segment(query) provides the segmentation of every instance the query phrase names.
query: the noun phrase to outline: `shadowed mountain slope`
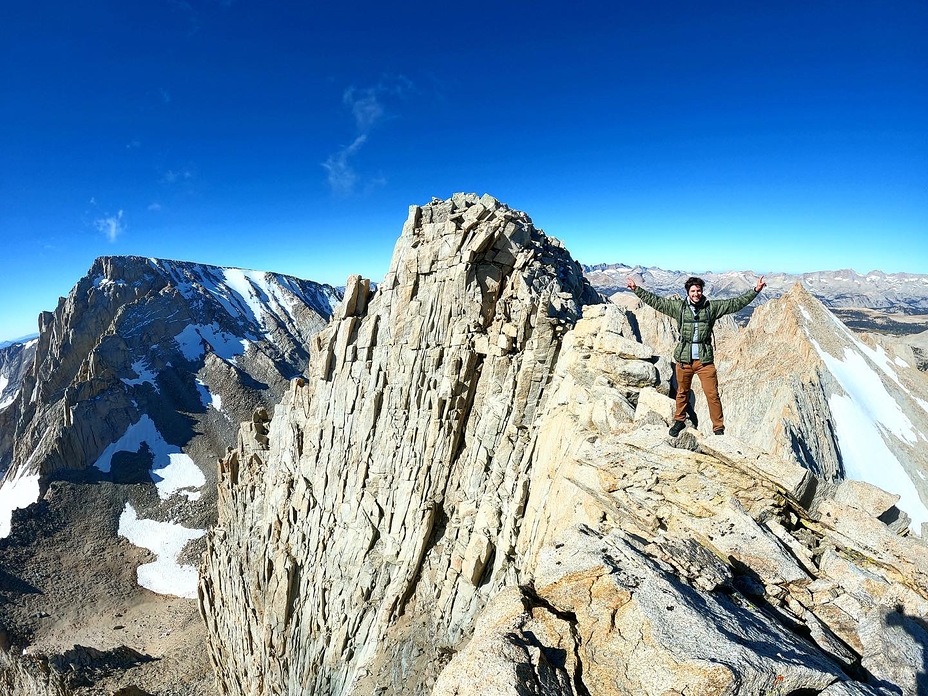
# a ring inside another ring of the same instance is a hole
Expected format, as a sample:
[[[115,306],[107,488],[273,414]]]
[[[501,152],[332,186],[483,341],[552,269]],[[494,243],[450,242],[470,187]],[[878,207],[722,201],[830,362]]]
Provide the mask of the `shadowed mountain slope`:
[[[216,462],[236,436],[238,424],[278,401],[291,378],[306,371],[311,337],[325,325],[341,294],[333,288],[277,274],[137,257],[100,257],[54,312],[42,313],[34,357],[13,401],[0,412],[0,469],[6,470],[0,488],[0,624],[9,654],[27,653],[0,673],[24,690],[30,668],[40,674],[50,693],[102,693],[132,683],[154,693],[208,693],[212,679],[204,644],[203,625],[196,611],[197,558],[216,513]],[[124,648],[142,656],[111,668],[109,650]],[[69,672],[72,658],[86,668],[79,679]],[[76,656],[67,653],[77,644],[86,651]]]

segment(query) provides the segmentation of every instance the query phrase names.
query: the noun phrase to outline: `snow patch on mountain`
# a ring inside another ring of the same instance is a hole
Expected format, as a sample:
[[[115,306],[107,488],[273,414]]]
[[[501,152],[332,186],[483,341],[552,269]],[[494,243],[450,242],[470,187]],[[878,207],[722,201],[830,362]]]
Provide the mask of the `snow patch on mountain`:
[[[111,472],[113,455],[119,452],[140,452],[143,445],[146,445],[152,457],[152,465],[149,473],[158,490],[159,497],[164,501],[177,493],[184,495],[190,500],[198,500],[201,494],[199,490],[206,483],[205,476],[190,456],[183,453],[180,448],[166,442],[149,416],[143,415],[138,422],[130,426],[121,438],[107,447],[94,464],[96,468],[105,473]]]
[[[15,400],[16,392],[15,390],[13,393],[8,395],[0,401],[0,409],[4,408]],[[3,375],[0,375],[0,396],[5,391],[9,382],[9,378]]]
[[[222,399],[221,395],[212,393],[207,384],[197,377],[196,382],[197,388],[203,404],[207,408],[211,406],[218,411],[222,412]]]
[[[132,364],[131,369],[136,373],[137,377],[130,379],[122,378],[122,382],[130,386],[139,385],[147,382],[153,385],[155,391],[160,391],[156,382],[157,373],[152,370],[145,359],[141,359],[136,361]]]
[[[921,500],[913,483],[898,460],[887,447],[876,424],[859,404],[851,397],[834,394],[829,397],[829,406],[835,421],[836,433],[847,478],[865,481],[900,496],[898,507],[906,512],[911,518],[910,530],[918,534],[924,522],[928,522],[928,509]]]
[[[861,342],[845,327],[848,336],[859,350],[870,358],[872,362],[876,365],[899,386],[905,389],[900,380],[887,354],[882,346],[878,346],[874,349]]]
[[[115,280],[99,274],[92,279],[92,286],[98,289],[104,289],[109,286],[116,287],[124,287],[128,284],[122,280]]]
[[[835,358],[822,349],[813,338],[812,343],[830,371],[836,378],[847,396],[859,404],[869,419],[900,439],[913,444],[917,441],[916,429],[895,400],[888,392],[879,377],[869,366],[863,356],[846,347],[843,360]]]
[[[310,290],[292,278],[263,271],[205,266],[198,264],[148,259],[148,263],[156,270],[169,275],[178,291],[187,299],[200,303],[204,295],[212,297],[228,315],[240,323],[244,322],[264,332],[281,323],[286,324],[291,322],[299,304],[303,304],[322,314],[328,315],[341,298],[334,288],[319,286]],[[256,340],[255,336],[247,336],[252,340]]]
[[[217,356],[234,363],[237,357],[244,354],[251,342],[248,338],[238,337],[220,329],[217,323],[207,325],[189,325],[173,338],[181,352],[188,361],[197,361],[203,356],[208,345]]]
[[[142,565],[137,568],[137,577],[139,585],[156,593],[193,599],[197,598],[198,570],[194,565],[182,565],[178,563],[178,557],[188,542],[200,538],[205,534],[205,530],[186,528],[179,524],[139,518],[136,510],[127,502],[119,520],[118,534],[134,545],[149,550],[157,556],[154,562]]]
[[[928,522],[928,509],[921,500],[915,486],[905,469],[884,441],[883,434],[888,433],[911,445],[916,444],[920,434],[898,404],[888,392],[877,372],[871,367],[865,355],[845,346],[843,360],[832,356],[810,337],[811,343],[845,394],[830,394],[828,402],[835,423],[836,435],[846,478],[865,481],[900,496],[899,507],[910,515],[912,531],[919,532],[922,522]],[[877,366],[882,368],[885,354],[863,346],[867,355]]]
[[[266,273],[226,267],[223,271],[227,283],[243,300],[250,312],[252,321],[264,326],[263,318],[269,307],[277,307],[282,308],[288,317],[292,315],[293,301],[279,293],[277,287],[268,282]]]
[[[11,479],[3,481],[0,485],[0,539],[5,538],[10,534],[12,514],[13,510],[24,508],[38,501],[40,492],[39,481],[39,473],[33,474],[21,474]]]

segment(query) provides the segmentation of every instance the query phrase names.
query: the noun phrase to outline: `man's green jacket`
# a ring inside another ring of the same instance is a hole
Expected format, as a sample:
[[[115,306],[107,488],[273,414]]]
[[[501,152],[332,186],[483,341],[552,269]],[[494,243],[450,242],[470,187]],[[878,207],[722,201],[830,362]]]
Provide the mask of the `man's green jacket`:
[[[679,327],[680,336],[672,358],[678,363],[689,363],[692,359],[692,346],[695,329],[698,325],[698,353],[700,362],[705,364],[714,362],[714,353],[712,345],[712,334],[715,321],[722,316],[736,312],[750,304],[759,294],[756,290],[751,289],[734,298],[723,300],[709,300],[703,297],[694,314],[688,299],[663,298],[639,286],[633,291],[643,302],[662,313],[677,319]]]

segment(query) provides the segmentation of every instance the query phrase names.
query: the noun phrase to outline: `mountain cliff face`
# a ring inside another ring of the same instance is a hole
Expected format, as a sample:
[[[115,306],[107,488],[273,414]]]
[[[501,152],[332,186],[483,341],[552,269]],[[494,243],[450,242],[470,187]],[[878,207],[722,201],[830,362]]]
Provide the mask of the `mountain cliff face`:
[[[308,338],[325,323],[335,291],[313,283],[271,274],[133,257],[106,257],[99,259],[54,313],[42,313],[34,370],[23,380],[23,397],[12,404],[16,442],[12,450],[0,452],[0,466],[18,468],[28,460],[41,461],[42,475],[87,466],[128,427],[134,405],[156,395],[151,401],[182,407],[184,398],[199,391],[190,384],[170,383],[180,373],[192,374],[204,368],[222,382],[245,382],[245,387],[257,393],[266,392],[273,381],[293,377],[305,363]],[[124,414],[121,418],[112,415],[117,409]],[[81,429],[93,425],[93,434]]]
[[[155,692],[206,693],[212,680],[196,605],[197,568],[192,563],[202,549],[204,531],[216,518],[216,462],[235,438],[239,423],[277,402],[292,379],[306,370],[311,338],[325,325],[342,294],[331,287],[276,274],[136,257],[101,257],[54,311],[42,314],[34,358],[13,401],[0,412],[0,470],[5,470],[0,491],[0,637],[13,656],[26,652],[0,671],[12,693],[29,693],[23,674],[36,672],[49,690],[87,688],[91,694],[125,685],[125,675],[100,682],[101,676],[130,666],[138,685]]]
[[[896,498],[865,482],[840,480],[730,436],[704,438],[696,429],[669,440],[669,366],[646,341],[670,332],[624,307],[600,304],[565,249],[533,227],[528,217],[486,197],[460,195],[411,210],[385,281],[373,294],[362,279],[354,278],[330,325],[316,339],[310,373],[294,380],[265,432],[250,422],[221,466],[218,525],[208,535],[199,596],[221,694],[703,694],[918,694],[928,689],[925,672],[928,548],[901,524]],[[836,345],[817,332],[812,338],[828,356]],[[795,437],[808,437],[800,419]]]
[[[35,355],[36,339],[22,343],[16,343],[0,348],[0,412],[12,403],[18,392],[23,379],[31,367]]]
[[[14,429],[11,424],[12,416],[5,415],[8,409],[15,400],[21,390],[23,382],[32,368],[35,357],[37,340],[31,340],[24,343],[13,343],[0,349],[0,452],[12,452]]]

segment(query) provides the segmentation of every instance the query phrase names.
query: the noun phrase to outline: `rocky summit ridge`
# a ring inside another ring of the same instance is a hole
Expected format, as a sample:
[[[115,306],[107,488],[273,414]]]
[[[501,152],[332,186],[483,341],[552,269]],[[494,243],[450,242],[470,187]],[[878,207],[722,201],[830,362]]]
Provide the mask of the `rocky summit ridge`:
[[[669,439],[671,368],[655,344],[673,334],[642,310],[602,302],[561,244],[535,228],[529,217],[486,196],[460,195],[411,208],[386,278],[374,293],[365,279],[353,277],[331,323],[314,340],[309,372],[293,380],[265,432],[248,422],[219,468],[217,525],[208,533],[199,591],[219,694],[472,694],[835,695],[927,693],[928,547],[900,520],[899,497],[812,463],[822,446],[800,464],[793,449],[767,451],[735,436],[705,436],[695,428]],[[785,298],[812,317],[804,345],[836,358],[846,344],[812,297]],[[802,383],[809,363],[785,361],[779,379]],[[835,385],[818,406],[831,409],[852,387]],[[799,446],[816,435],[800,417],[791,433]],[[781,339],[760,326],[752,339],[757,346]],[[758,358],[737,352],[730,370]]]

